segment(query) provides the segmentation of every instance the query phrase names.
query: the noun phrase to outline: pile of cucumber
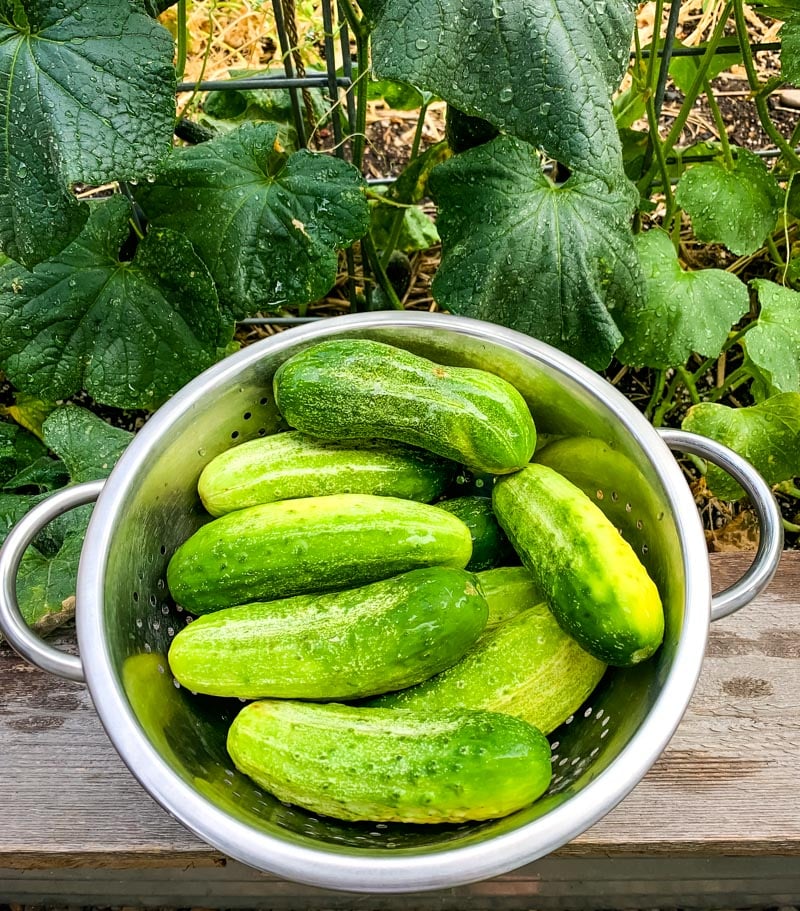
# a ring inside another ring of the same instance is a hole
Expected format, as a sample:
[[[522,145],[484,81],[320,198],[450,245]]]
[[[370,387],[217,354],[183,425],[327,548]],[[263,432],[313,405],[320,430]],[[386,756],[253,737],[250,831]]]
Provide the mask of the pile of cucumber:
[[[497,818],[529,805],[545,792],[551,779],[550,748],[546,736],[574,712],[598,684],[608,665],[629,666],[649,658],[663,641],[664,617],[658,591],[631,547],[592,501],[561,474],[533,461],[537,433],[526,402],[513,386],[487,371],[444,366],[392,346],[368,340],[348,339],[321,342],[289,358],[274,375],[274,393],[279,410],[292,430],[235,446],[208,463],[199,480],[198,492],[212,519],[181,545],[169,561],[167,581],[174,600],[197,617],[175,637],[168,656],[175,679],[193,692],[249,700],[229,728],[228,749],[236,767],[281,800],[339,819],[431,823]],[[463,468],[490,478],[486,497],[442,498]]]

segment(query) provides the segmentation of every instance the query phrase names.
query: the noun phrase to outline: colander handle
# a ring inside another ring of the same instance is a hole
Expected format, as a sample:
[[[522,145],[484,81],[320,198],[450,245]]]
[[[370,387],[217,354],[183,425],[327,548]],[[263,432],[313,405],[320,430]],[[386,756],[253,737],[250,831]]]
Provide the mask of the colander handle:
[[[732,476],[746,492],[755,511],[759,525],[759,542],[754,560],[741,579],[712,598],[711,620],[716,621],[736,611],[750,602],[770,583],[778,567],[783,547],[783,528],[780,510],[769,486],[763,478],[747,460],[717,441],[689,432],[670,429],[659,429],[660,435],[671,450],[692,454],[708,460]]]
[[[27,661],[45,671],[76,682],[85,682],[81,658],[63,652],[46,643],[26,624],[19,607],[16,591],[17,574],[25,552],[39,532],[51,521],[69,510],[96,501],[104,485],[104,481],[99,480],[68,487],[53,494],[38,504],[14,526],[0,550],[0,630],[17,653]]]

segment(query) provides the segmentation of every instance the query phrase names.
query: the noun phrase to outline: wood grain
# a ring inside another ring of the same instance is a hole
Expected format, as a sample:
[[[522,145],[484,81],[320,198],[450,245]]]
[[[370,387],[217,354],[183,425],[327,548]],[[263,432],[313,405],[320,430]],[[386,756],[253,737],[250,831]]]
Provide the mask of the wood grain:
[[[748,608],[714,626],[699,687],[681,726],[659,762],[619,808],[553,856],[553,860],[665,856],[790,858],[800,865],[800,790],[796,765],[800,752],[800,553],[787,553],[772,587]],[[131,776],[108,741],[84,688],[56,680],[29,667],[3,645],[0,649],[0,795],[4,823],[0,828],[0,868],[18,871],[29,883],[35,869],[129,867],[214,869],[226,865],[220,855],[196,839],[155,804]],[[751,555],[712,556],[713,575],[718,589],[739,577]]]

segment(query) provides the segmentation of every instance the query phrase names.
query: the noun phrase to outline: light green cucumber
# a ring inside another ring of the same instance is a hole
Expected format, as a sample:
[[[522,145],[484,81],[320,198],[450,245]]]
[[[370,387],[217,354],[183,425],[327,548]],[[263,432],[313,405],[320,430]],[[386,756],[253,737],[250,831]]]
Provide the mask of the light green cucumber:
[[[203,616],[183,629],[173,641],[169,653],[170,666],[176,679],[194,693],[248,698],[281,697],[327,700],[361,698],[418,683],[454,664],[478,639],[486,622],[489,610],[472,574],[458,569],[433,566],[353,589],[333,593],[300,595],[282,600],[231,608]]]
[[[548,733],[564,722],[589,696],[605,673],[606,665],[581,648],[576,641],[561,629],[546,605],[542,603],[528,608],[486,633],[461,661],[434,677],[409,689],[379,697],[369,704],[387,708],[393,707],[434,714],[453,709],[485,710],[513,715]]]
[[[499,818],[531,804],[547,789],[551,776],[550,747],[545,737],[533,727],[511,716],[482,712],[446,712],[436,717],[405,711],[287,701],[257,701],[245,707],[235,719],[228,734],[228,750],[237,768],[283,801],[338,819],[414,823],[442,823]]]
[[[657,588],[631,547],[591,499],[567,479],[548,467],[532,463],[518,473],[498,480],[493,491],[493,506],[498,519],[521,558],[546,596],[547,602],[558,623],[588,651],[603,662],[618,666],[633,665],[650,657],[660,645],[664,631],[664,613]]]
[[[381,438],[399,441],[425,449],[481,472],[503,474],[517,470],[529,461],[535,448],[536,432],[528,407],[519,392],[504,380],[484,370],[443,366],[404,350],[378,342],[360,339],[341,339],[322,342],[291,357],[277,371],[274,378],[275,397],[279,410],[291,426],[317,437],[337,439]]]
[[[420,449],[385,441],[365,441],[347,444],[314,439],[296,431],[290,431],[252,440],[223,452],[205,467],[198,482],[198,492],[207,511],[215,516],[255,505],[287,499],[353,493],[387,496],[429,502],[441,495],[453,474],[453,464]]]
[[[544,601],[544,594],[533,578],[530,572],[523,566],[504,566],[480,572],[476,574],[482,593],[488,604],[489,612],[484,634],[525,610]]]
[[[469,530],[460,519],[436,507],[396,498],[354,494],[296,499],[261,505],[229,513],[204,525],[179,547],[169,562],[166,579],[173,598],[182,606],[198,614],[255,601],[271,601],[306,592],[350,588],[423,567],[440,565],[463,569],[470,559],[472,546]]]
[[[472,558],[467,566],[468,570],[475,572],[486,570],[504,563],[509,563],[518,558],[494,515],[490,498],[483,496],[465,496],[440,501],[435,504],[438,508],[444,509],[460,518],[471,531],[473,546]]]

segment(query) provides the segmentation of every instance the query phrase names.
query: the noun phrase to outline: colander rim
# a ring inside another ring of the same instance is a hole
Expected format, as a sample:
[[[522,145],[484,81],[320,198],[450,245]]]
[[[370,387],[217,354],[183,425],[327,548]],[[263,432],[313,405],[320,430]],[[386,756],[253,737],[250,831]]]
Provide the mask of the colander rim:
[[[707,549],[693,497],[672,454],[648,421],[617,389],[581,363],[557,349],[515,331],[464,317],[408,311],[349,314],[300,326],[251,345],[204,371],[162,406],[140,430],[112,472],[93,511],[80,561],[77,588],[77,634],[88,686],[101,722],[118,753],[145,790],[170,814],[201,839],[232,858],[267,872],[309,885],[345,891],[380,893],[425,891],[467,884],[514,870],[562,846],[603,817],[632,790],[659,757],[684,715],[700,673],[710,618],[711,584],[708,562],[695,557]],[[365,330],[379,328],[441,329],[493,342],[547,364],[549,368],[575,381],[613,413],[633,439],[646,453],[665,487],[668,506],[675,515],[686,579],[684,620],[672,666],[659,696],[629,743],[605,770],[573,797],[529,823],[476,844],[437,849],[425,854],[388,855],[361,849],[352,853],[340,847],[311,847],[256,830],[230,816],[190,786],[163,761],[140,727],[115,673],[104,632],[103,599],[105,569],[117,515],[152,446],[186,410],[198,404],[214,385],[230,380],[268,353],[338,334],[343,330]]]

